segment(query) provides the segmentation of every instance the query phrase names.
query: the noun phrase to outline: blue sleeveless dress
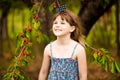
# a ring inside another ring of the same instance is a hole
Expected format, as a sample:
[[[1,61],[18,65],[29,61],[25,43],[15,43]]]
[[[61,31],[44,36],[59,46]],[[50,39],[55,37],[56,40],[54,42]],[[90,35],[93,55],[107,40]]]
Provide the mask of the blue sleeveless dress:
[[[57,58],[53,57],[52,52],[52,45],[50,44],[51,59],[51,64],[50,71],[48,76],[48,80],[79,80],[78,67],[78,62],[76,60],[72,59],[72,57],[74,53],[77,46],[77,43],[75,46],[72,54],[70,58]]]

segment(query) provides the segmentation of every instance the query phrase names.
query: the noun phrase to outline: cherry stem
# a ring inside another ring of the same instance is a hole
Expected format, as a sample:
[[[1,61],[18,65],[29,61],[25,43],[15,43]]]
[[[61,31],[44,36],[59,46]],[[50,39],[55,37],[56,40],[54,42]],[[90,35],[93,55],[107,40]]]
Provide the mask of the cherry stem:
[[[18,56],[19,58],[22,54],[22,53],[26,47],[25,44],[21,51],[19,55]]]
[[[89,47],[89,48],[93,50],[97,50],[97,49],[91,46],[86,42],[85,41],[85,45]]]

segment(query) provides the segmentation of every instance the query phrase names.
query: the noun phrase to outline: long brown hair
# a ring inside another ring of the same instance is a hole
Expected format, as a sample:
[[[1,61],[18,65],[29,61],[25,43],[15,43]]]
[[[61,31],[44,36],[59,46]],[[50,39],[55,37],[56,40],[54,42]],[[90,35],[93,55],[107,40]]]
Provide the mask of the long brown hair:
[[[73,11],[66,10],[64,11],[62,11],[54,15],[53,20],[54,21],[55,20],[57,16],[61,16],[61,19],[64,20],[65,19],[71,26],[75,26],[75,30],[71,33],[71,38],[76,41],[80,43],[81,45],[85,47],[83,36],[82,37],[83,31],[84,29],[82,27],[80,23],[79,17],[72,12]]]

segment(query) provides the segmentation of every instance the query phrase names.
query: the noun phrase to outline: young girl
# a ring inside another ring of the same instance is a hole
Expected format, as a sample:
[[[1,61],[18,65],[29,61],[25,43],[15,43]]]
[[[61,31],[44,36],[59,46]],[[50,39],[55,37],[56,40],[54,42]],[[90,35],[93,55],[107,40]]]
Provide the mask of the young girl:
[[[44,56],[42,65],[39,76],[39,80],[87,80],[87,70],[86,53],[84,47],[84,42],[82,38],[81,26],[80,25],[78,17],[70,11],[66,10],[64,11],[62,11],[56,14],[53,19],[53,25],[52,29],[55,36],[56,36],[56,40],[52,42],[46,46],[44,52]]]

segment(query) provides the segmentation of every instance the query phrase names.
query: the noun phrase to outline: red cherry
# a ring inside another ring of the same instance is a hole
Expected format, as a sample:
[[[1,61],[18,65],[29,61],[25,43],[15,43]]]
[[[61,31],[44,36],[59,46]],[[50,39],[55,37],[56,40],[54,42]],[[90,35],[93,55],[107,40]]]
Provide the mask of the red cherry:
[[[53,8],[56,9],[57,7],[58,6],[54,5]]]
[[[29,56],[29,54],[30,53],[26,52],[26,56]]]
[[[26,55],[26,52],[22,52],[23,55]]]
[[[28,30],[28,27],[25,27],[25,30]]]
[[[20,35],[21,38],[24,38],[24,34],[22,32]]]
[[[26,52],[21,53],[26,56],[29,56],[29,54],[30,53]]]
[[[31,33],[32,29],[30,26],[28,29]]]
[[[98,50],[94,50],[93,49],[92,54],[98,54]]]
[[[95,53],[98,54],[100,52],[97,50],[95,50]]]
[[[35,4],[35,2],[33,2],[32,5],[33,7]]]
[[[17,74],[20,74],[22,72],[18,71]]]
[[[28,40],[26,38],[24,41],[25,46],[26,45],[28,44]]]
[[[34,14],[33,18],[36,19],[38,18],[38,14]]]
[[[101,59],[104,55],[103,53],[100,53],[100,54]]]
[[[20,62],[21,61],[23,60],[23,57],[20,57],[18,58]]]

